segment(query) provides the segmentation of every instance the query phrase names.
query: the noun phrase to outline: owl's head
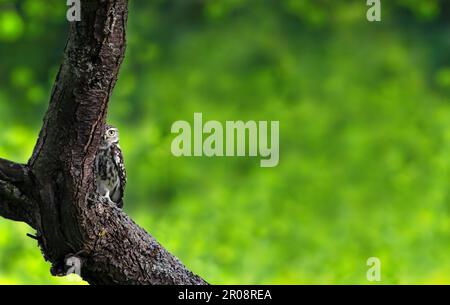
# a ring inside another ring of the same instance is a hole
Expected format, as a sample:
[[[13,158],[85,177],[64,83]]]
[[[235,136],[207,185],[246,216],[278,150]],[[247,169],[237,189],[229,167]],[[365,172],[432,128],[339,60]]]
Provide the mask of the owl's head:
[[[105,125],[105,129],[102,140],[102,146],[104,146],[108,147],[114,144],[116,144],[116,146],[119,142],[119,132],[117,128],[111,125],[107,125],[109,124]]]

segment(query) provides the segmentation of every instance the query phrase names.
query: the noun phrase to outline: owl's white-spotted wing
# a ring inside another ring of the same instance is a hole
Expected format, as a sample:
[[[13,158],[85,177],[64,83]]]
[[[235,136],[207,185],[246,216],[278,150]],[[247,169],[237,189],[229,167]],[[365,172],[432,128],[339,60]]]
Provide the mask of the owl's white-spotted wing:
[[[122,200],[124,193],[125,188],[127,179],[126,176],[126,171],[122,152],[119,146],[113,146],[112,148],[113,158],[114,156],[114,161],[118,174],[120,182],[119,189],[120,187],[120,204],[118,205],[123,205]]]

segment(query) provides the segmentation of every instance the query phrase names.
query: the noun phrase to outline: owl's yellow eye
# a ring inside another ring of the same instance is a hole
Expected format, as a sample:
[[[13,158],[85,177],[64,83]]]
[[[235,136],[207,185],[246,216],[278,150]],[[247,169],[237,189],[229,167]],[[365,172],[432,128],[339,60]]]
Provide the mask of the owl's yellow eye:
[[[113,130],[109,130],[108,133],[109,136],[114,136],[115,135],[115,131]]]

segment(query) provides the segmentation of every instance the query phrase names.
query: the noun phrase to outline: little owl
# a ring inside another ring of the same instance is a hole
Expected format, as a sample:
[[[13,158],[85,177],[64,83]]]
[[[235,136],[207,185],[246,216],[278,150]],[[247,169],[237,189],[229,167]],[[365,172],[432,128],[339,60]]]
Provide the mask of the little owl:
[[[121,209],[123,205],[123,198],[126,181],[126,174],[122,152],[119,145],[119,134],[118,129],[110,125],[105,125],[105,129],[101,141],[95,162],[95,169],[97,190],[99,194],[116,204]]]

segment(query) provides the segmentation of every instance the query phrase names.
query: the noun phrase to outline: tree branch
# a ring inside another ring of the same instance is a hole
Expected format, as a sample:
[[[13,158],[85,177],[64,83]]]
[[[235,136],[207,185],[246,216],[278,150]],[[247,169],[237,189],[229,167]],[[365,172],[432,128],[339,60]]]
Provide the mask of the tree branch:
[[[27,170],[26,170],[25,166],[0,158],[0,180],[2,180],[6,182],[17,183],[21,183],[25,181],[26,179]]]
[[[0,200],[5,204],[1,215],[16,220],[24,220],[35,228],[45,259],[51,262],[53,274],[60,274],[63,270],[67,256],[78,256],[83,260],[82,277],[92,284],[207,284],[204,280],[190,272],[180,261],[166,250],[152,237],[136,224],[121,210],[97,198],[93,165],[105,122],[109,98],[116,82],[125,51],[125,33],[128,0],[86,0],[82,2],[82,21],[71,24],[63,61],[53,89],[49,105],[37,143],[27,166],[19,166],[5,161],[0,163],[0,179],[5,179],[5,184],[0,184]],[[8,187],[11,183],[20,188],[20,173],[26,173],[26,199]],[[19,207],[32,207],[20,211]]]
[[[36,206],[33,202],[33,200],[28,197],[26,191],[30,187],[31,181],[29,176],[29,172],[26,166],[19,164],[0,158],[0,216],[9,219],[28,223],[30,226],[35,227],[35,220],[34,218]]]

